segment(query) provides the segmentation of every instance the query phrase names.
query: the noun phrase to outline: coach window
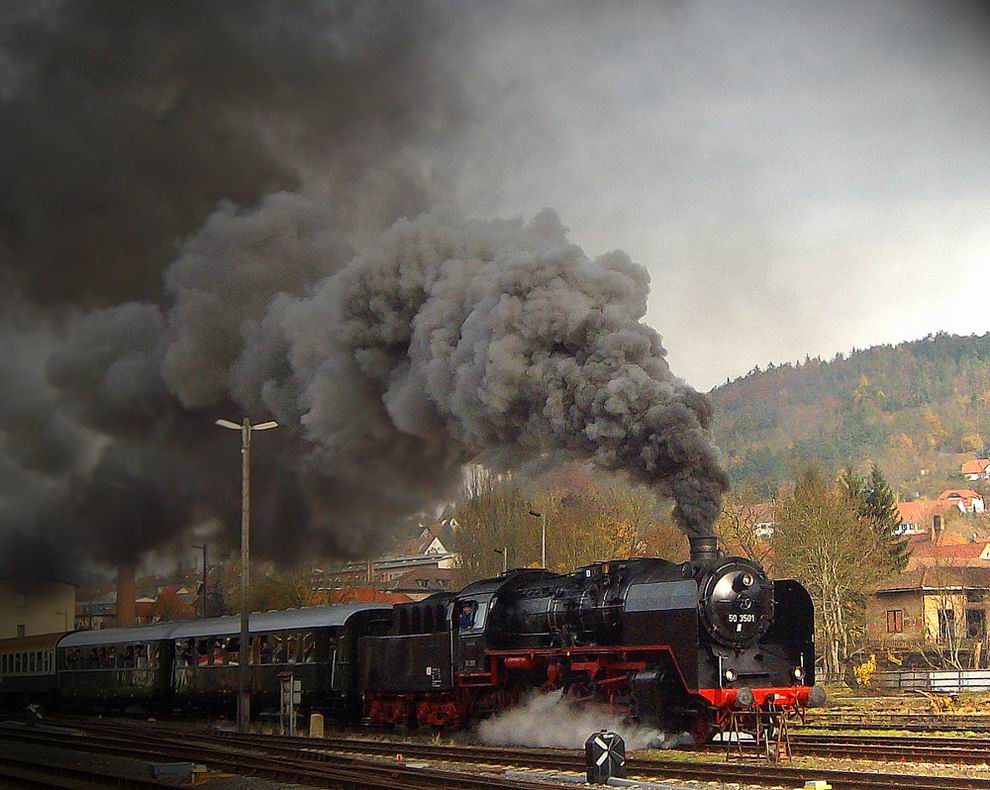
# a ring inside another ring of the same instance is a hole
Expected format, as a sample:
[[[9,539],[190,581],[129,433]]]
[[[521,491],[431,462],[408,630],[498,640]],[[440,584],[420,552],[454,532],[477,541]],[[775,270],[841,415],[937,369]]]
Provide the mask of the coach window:
[[[28,655],[28,664],[27,671],[31,673],[36,672],[36,653],[32,651]]]
[[[226,658],[226,664],[234,666],[238,666],[240,657],[239,654],[239,637],[229,637],[224,640],[223,648]]]
[[[210,662],[210,645],[208,640],[204,639],[199,639],[196,643],[197,666],[207,666]]]
[[[268,634],[263,634],[253,638],[255,645],[254,653],[256,662],[262,664],[268,664],[272,663],[272,642]]]
[[[18,653],[13,655],[13,661],[12,674],[16,674],[20,672],[20,654]]]
[[[293,664],[298,663],[299,651],[299,634],[295,633],[291,633],[286,637],[287,647],[287,663]]]
[[[279,664],[284,664],[286,661],[286,637],[282,634],[274,634],[270,637],[272,644],[273,652],[272,663]]]
[[[155,643],[150,643],[147,648],[147,661],[149,668],[156,669],[158,668],[158,660],[159,656],[158,645]]]
[[[316,660],[316,640],[314,632],[306,632],[303,638],[303,661],[306,663],[314,663]]]

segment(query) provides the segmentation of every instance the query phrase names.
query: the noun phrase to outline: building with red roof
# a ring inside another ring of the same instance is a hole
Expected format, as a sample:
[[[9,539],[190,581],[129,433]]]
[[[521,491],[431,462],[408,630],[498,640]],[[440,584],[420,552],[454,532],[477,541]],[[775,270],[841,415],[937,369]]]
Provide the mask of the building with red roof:
[[[950,501],[959,506],[961,512],[968,513],[977,513],[984,512],[985,506],[983,497],[977,492],[971,489],[950,489],[942,492],[937,499],[940,501]]]
[[[964,478],[971,481],[984,480],[990,479],[990,459],[981,459],[966,461],[961,468],[961,473]]]
[[[928,533],[933,527],[936,515],[943,516],[954,508],[963,512],[957,501],[945,499],[946,500],[921,500],[910,502],[901,502],[897,504],[899,519],[898,533],[906,535]]]

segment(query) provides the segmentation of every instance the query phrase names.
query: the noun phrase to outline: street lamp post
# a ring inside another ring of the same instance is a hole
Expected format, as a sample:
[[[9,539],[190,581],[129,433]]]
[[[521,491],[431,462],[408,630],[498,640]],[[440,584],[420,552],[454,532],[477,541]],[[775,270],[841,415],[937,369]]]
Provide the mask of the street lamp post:
[[[192,544],[192,548],[197,549],[202,549],[202,578],[201,601],[201,618],[207,618],[207,583],[208,579],[207,568],[207,545],[205,541],[202,545],[196,544]]]
[[[245,733],[249,731],[251,694],[248,684],[249,638],[248,587],[249,575],[249,535],[250,513],[250,444],[253,431],[267,430],[278,427],[278,422],[272,421],[252,425],[249,418],[245,417],[242,424],[223,419],[216,420],[216,424],[228,429],[241,431],[242,441],[242,501],[241,548],[240,621],[238,685],[239,689],[237,715],[239,733]]]
[[[529,513],[532,516],[541,520],[541,567],[545,568],[547,567],[546,556],[546,514],[543,512],[538,512],[534,510],[530,510]]]
[[[504,575],[507,571],[507,547],[503,547],[492,550],[497,554],[502,555],[503,572]]]

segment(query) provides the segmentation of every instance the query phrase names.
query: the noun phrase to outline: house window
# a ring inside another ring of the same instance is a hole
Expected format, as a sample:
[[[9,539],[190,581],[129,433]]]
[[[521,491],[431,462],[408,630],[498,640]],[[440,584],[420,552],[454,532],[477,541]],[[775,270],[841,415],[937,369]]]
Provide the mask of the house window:
[[[983,639],[986,635],[986,616],[984,611],[979,609],[969,609],[966,613],[966,622],[967,636],[971,638],[978,638]]]
[[[890,609],[886,611],[886,629],[887,633],[903,633],[903,610],[899,609]]]
[[[26,634],[26,625],[20,623],[17,627],[17,637],[24,637]]]
[[[939,629],[939,642],[950,642],[955,636],[955,613],[953,609],[940,609],[938,613]]]

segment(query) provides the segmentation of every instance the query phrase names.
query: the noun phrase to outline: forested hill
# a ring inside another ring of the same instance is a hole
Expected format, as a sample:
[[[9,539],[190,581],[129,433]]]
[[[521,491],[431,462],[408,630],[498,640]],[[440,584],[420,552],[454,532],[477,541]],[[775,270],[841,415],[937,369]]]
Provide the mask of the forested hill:
[[[990,445],[990,335],[959,336],[942,333],[916,341],[859,350],[826,362],[816,358],[797,364],[770,365],[711,391],[716,410],[716,435],[735,483],[751,482],[772,492],[780,481],[792,479],[795,469],[811,461],[831,472],[848,463],[878,462],[902,495],[936,495],[946,481],[960,486],[959,465]]]

